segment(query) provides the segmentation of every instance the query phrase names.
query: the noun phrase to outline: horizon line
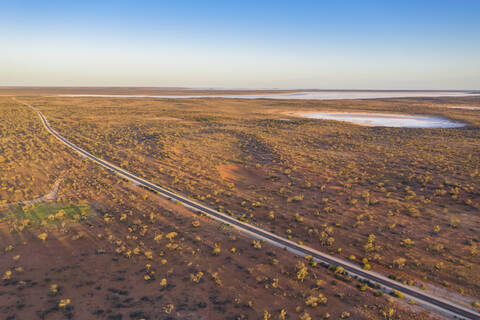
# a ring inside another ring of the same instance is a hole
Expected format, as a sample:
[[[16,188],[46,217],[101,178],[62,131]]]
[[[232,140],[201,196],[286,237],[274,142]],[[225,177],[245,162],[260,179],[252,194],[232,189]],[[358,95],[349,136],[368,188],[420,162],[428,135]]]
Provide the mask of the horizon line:
[[[377,89],[371,88],[365,89],[353,88],[341,89],[337,88],[333,89],[319,88],[277,88],[279,87],[267,88],[229,87],[206,87],[184,86],[152,86],[118,85],[81,85],[77,86],[73,85],[0,85],[0,89],[7,89],[20,88],[24,89],[33,88],[45,89],[54,88],[61,88],[65,89],[74,88],[88,89],[92,88],[94,89],[117,88],[148,89],[158,89],[181,90],[203,90],[210,91],[208,90],[231,91],[267,91],[265,90],[274,91],[360,91],[364,92],[367,91],[400,92],[441,92],[445,91],[454,92],[462,92],[469,91],[478,92],[480,89]]]

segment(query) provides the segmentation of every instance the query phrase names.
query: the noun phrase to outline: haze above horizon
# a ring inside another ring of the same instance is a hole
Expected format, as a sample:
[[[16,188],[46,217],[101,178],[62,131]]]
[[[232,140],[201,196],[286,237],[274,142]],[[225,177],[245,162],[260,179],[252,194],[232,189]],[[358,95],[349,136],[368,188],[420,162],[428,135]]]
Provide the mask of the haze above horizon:
[[[480,10],[480,1],[404,1],[400,3],[389,3],[382,1],[344,1],[337,3],[322,1],[300,1],[293,4],[287,1],[244,1],[240,3],[213,1],[178,1],[174,3],[159,1],[105,1],[97,2],[88,0],[80,3],[53,1],[38,2],[30,1],[0,2],[0,40],[2,44],[0,56],[0,86],[159,86],[245,88],[277,88],[281,89],[304,88],[343,89],[435,89],[480,90],[480,20],[476,17]]]

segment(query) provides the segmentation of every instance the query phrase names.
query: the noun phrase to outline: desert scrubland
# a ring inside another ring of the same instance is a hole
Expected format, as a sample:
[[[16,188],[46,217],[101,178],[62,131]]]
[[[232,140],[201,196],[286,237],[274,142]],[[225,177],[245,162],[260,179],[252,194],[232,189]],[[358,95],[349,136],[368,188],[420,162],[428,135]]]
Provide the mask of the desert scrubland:
[[[155,183],[177,191],[245,221],[314,248],[354,261],[367,269],[376,270],[406,284],[452,296],[476,297],[480,296],[480,255],[478,251],[480,223],[480,111],[449,106],[480,106],[480,97],[325,101],[289,101],[225,99],[137,99],[49,97],[29,95],[17,98],[40,109],[58,133],[90,152]],[[420,308],[389,296],[352,278],[335,268],[327,269],[215,223],[125,181],[72,153],[47,133],[32,110],[7,96],[0,99],[1,147],[1,223],[2,262],[1,313],[23,319],[33,314],[48,319],[58,317],[124,319],[195,319],[321,318],[426,319]],[[316,111],[395,113],[438,116],[468,124],[460,128],[427,129],[364,127],[350,123],[300,118],[295,114]],[[38,203],[15,203],[46,195],[60,178],[57,199]]]

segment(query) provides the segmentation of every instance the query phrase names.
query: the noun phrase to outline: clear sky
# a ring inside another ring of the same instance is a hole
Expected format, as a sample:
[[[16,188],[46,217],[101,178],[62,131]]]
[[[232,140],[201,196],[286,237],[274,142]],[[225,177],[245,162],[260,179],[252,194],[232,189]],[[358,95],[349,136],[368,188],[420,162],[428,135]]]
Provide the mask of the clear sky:
[[[302,88],[413,89],[480,89],[480,1],[405,0],[351,1],[342,0],[316,1],[228,1],[144,1],[140,0],[124,1],[81,0],[77,1],[42,1],[0,0],[0,85],[175,86],[241,88]]]

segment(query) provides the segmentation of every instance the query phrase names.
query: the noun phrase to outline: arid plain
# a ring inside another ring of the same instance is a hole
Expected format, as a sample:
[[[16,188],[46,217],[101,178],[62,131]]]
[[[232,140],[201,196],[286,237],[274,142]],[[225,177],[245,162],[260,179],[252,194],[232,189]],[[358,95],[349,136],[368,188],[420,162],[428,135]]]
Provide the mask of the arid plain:
[[[359,281],[333,267],[327,268],[217,223],[119,178],[68,149],[46,131],[36,113],[23,102],[38,108],[57,132],[77,145],[95,155],[148,180],[199,201],[239,219],[318,250],[351,261],[366,270],[375,270],[405,284],[452,299],[470,308],[477,308],[480,294],[480,255],[478,251],[480,224],[480,118],[480,97],[436,97],[359,100],[177,99],[90,97],[58,97],[68,89],[48,90],[11,89],[0,96],[0,216],[1,266],[0,313],[11,319],[43,318],[158,319],[342,319],[423,319],[439,316],[394,293],[389,294]],[[305,118],[300,115],[314,112],[382,113],[438,117],[466,125],[453,128],[398,128],[362,126],[345,122]],[[153,94],[148,90],[104,89],[95,94]],[[174,87],[161,94],[177,94]],[[72,93],[86,93],[85,88]]]

